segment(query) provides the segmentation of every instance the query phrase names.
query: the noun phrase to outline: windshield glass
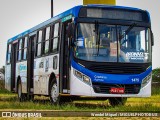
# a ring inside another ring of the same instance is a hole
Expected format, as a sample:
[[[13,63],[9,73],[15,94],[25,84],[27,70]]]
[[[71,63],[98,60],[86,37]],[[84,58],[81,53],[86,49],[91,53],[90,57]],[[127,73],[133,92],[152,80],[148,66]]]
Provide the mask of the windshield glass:
[[[118,27],[119,34],[123,35],[122,39],[121,37],[119,43],[120,47],[119,62],[123,62],[140,63],[151,62],[151,45],[150,34],[150,30],[144,27],[135,27],[132,29],[126,34],[126,30],[128,29],[128,26],[118,26],[117,29]]]
[[[151,54],[150,35],[150,30],[145,28],[146,27],[138,27],[122,26],[111,25],[103,24],[98,24],[98,28],[97,25],[93,23],[94,24],[84,23],[80,23],[78,24],[77,35],[75,44],[75,57],[76,57],[80,59],[88,61],[105,62],[122,62],[141,63],[150,62],[151,60]]]

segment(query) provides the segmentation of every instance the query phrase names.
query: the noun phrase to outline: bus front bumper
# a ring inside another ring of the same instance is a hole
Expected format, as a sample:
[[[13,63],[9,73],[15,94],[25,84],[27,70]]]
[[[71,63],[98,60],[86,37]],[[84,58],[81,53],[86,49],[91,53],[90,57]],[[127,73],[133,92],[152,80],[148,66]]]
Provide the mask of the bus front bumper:
[[[95,97],[150,97],[151,95],[151,80],[142,88],[140,88],[139,92],[136,94],[126,94],[128,93],[120,94],[113,94],[109,93],[111,94],[105,93],[96,93],[95,90],[94,90],[92,85],[89,85],[83,82],[76,77],[73,74],[71,76],[70,89],[70,94],[73,95],[80,96]],[[73,73],[73,69],[71,69],[71,72]]]

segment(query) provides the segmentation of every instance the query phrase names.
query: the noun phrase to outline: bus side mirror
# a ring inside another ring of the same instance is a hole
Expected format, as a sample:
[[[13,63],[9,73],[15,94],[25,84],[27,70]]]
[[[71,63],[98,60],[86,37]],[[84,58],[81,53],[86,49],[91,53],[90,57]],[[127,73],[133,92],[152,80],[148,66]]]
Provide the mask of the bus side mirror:
[[[154,36],[152,31],[151,34],[151,45],[154,46]]]
[[[69,38],[74,38],[74,23],[69,23],[67,30],[68,39]]]

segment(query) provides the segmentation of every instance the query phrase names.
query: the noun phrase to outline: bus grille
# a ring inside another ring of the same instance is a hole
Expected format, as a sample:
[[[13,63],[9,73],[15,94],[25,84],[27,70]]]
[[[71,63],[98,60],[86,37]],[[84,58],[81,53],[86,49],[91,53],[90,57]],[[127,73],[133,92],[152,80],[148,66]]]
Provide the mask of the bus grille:
[[[111,88],[124,88],[125,90],[124,94],[138,94],[140,90],[141,86],[140,84],[108,84],[96,83],[92,83],[93,87],[95,93],[110,94],[111,94],[110,91]]]
[[[151,63],[150,62],[148,63],[127,63],[111,62],[101,62],[87,61],[74,58],[76,62],[81,64],[82,65],[87,69],[91,70],[91,71],[99,73],[112,74],[140,74],[146,71],[149,67],[150,65],[151,67]]]
[[[126,64],[125,66],[125,64],[121,65],[120,64],[118,65],[114,64],[116,65],[111,64],[113,65],[93,65],[88,68],[90,70],[94,72],[102,73],[111,74],[139,74],[145,71],[146,71],[146,67],[139,65],[141,66],[137,65],[130,65]]]

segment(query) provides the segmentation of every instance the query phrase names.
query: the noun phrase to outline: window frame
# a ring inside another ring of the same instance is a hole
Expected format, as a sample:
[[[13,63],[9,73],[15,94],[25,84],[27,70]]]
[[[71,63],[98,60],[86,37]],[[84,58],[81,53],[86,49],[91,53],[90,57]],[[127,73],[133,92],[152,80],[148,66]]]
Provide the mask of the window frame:
[[[48,24],[36,30],[37,31],[36,34],[37,38],[36,36],[35,51],[35,58],[39,58],[43,56],[47,56],[51,54],[55,54],[58,53],[59,49],[60,37],[60,33],[61,23],[59,19],[58,21]],[[56,38],[58,39],[57,44],[57,49],[54,51],[52,51],[52,46],[54,41],[52,41]],[[59,24],[58,29],[58,36],[54,37],[54,28],[55,24]],[[47,27],[50,27],[50,32],[49,39],[45,40],[46,36],[46,31]],[[45,53],[45,45],[46,41],[49,41],[49,46],[48,46],[49,48],[47,53]],[[42,31],[42,41],[40,42],[38,41],[39,37],[39,31]],[[40,45],[41,47],[41,53],[42,54],[38,55],[38,44],[42,44]]]

